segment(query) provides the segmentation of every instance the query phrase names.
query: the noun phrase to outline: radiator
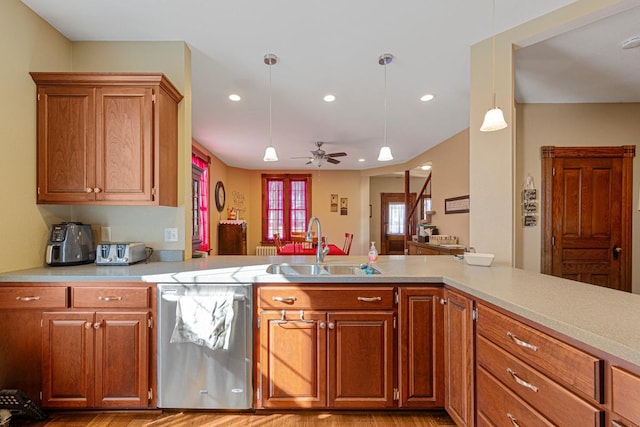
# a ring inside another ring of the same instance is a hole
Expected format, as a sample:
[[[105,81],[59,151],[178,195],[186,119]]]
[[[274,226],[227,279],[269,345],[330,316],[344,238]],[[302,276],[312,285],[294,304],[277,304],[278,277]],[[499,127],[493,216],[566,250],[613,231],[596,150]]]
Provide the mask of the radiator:
[[[259,256],[264,256],[277,255],[277,250],[275,246],[257,246],[256,249],[256,255]]]

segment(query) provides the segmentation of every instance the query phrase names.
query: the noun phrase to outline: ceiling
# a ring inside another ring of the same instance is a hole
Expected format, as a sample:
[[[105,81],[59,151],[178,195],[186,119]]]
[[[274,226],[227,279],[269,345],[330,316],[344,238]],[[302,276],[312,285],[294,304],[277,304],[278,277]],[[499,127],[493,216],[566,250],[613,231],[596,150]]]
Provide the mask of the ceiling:
[[[348,152],[339,165],[323,164],[322,169],[364,169],[405,162],[469,126],[470,45],[566,5],[576,0],[496,0],[495,25],[492,18],[492,0],[457,0],[453,1],[413,0],[326,0],[318,3],[295,0],[252,1],[248,0],[21,0],[72,41],[186,41],[192,52],[192,135],[228,165],[251,169],[314,169],[318,167],[296,157],[311,155],[315,141],[323,141],[326,152]],[[545,103],[561,92],[547,84],[558,80],[562,89],[570,85],[575,97],[584,90],[574,87],[576,72],[591,70],[589,77],[602,77],[602,66],[576,64],[594,58],[588,49],[611,33],[617,45],[624,36],[620,21],[614,24],[614,32],[606,24],[573,38],[559,37],[518,51],[518,63],[530,68],[532,73],[518,71],[517,92],[520,100]],[[383,143],[385,70],[377,61],[382,53],[393,53],[395,60],[387,66],[387,139],[395,160],[382,164],[375,159]],[[267,163],[262,161],[265,146],[269,145],[269,95],[272,101],[272,142],[281,160]],[[267,53],[275,53],[280,60],[271,69],[272,86],[269,91],[269,68],[262,60]],[[625,72],[625,81],[637,77],[639,48],[625,52],[635,56],[635,72]],[[336,96],[336,102],[325,103],[322,96],[330,93]],[[227,98],[230,93],[240,94],[242,100],[234,103]],[[436,99],[422,103],[419,98],[430,92]],[[637,15],[624,24],[630,26],[639,22]],[[595,60],[610,48],[602,47]],[[640,32],[637,24],[629,36]]]

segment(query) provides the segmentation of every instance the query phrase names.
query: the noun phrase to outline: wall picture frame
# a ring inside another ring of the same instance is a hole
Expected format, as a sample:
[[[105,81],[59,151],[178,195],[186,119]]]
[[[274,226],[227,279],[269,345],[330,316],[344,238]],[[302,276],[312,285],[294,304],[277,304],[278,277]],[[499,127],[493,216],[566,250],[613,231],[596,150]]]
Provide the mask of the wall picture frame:
[[[449,198],[445,199],[445,214],[467,213],[470,212],[470,195],[465,195],[463,196]]]

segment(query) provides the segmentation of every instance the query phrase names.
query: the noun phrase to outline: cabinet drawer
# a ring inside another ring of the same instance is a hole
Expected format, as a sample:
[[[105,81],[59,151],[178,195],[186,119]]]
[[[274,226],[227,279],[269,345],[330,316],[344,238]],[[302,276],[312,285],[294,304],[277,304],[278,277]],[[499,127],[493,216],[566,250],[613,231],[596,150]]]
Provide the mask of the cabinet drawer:
[[[476,355],[478,365],[483,367],[522,399],[536,409],[555,424],[570,426],[604,426],[604,412],[591,405],[541,373],[481,336],[477,336],[476,345]]]
[[[103,288],[89,287],[72,287],[73,308],[147,308],[149,305],[149,287],[107,287]]]
[[[537,330],[485,306],[478,305],[478,316],[477,329],[479,333],[528,363],[547,373],[551,376],[573,387],[598,402],[603,404],[603,372],[604,361]]]
[[[484,369],[480,367],[477,371],[476,382],[477,380],[477,407],[478,413],[491,422],[487,425],[506,425],[537,426],[546,426],[551,427],[554,425],[511,391],[498,381]]]
[[[394,305],[394,293],[392,287],[303,287],[270,286],[259,288],[258,295],[260,309],[286,309],[291,308],[325,310],[358,309],[392,309]]]
[[[24,287],[18,286],[16,287],[0,287],[0,309],[59,308],[67,308],[68,297],[67,286],[26,286]]]
[[[611,367],[612,389],[612,408],[614,412],[628,419],[634,423],[640,425],[640,407],[637,402],[640,402],[640,377],[630,373],[615,366]]]

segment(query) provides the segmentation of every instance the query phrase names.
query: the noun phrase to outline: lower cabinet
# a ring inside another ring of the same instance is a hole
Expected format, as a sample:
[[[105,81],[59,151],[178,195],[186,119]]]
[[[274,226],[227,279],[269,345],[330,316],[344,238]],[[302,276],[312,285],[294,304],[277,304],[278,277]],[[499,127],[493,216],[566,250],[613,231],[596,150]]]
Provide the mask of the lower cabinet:
[[[338,287],[294,285],[260,285],[257,290],[258,326],[256,384],[256,407],[288,409],[303,408],[360,409],[386,409],[398,407],[417,408],[441,407],[444,398],[441,373],[442,333],[442,310],[439,303],[441,288],[395,288],[386,286]],[[401,327],[398,335],[398,311]],[[397,299],[401,308],[397,310]]]
[[[446,289],[443,298],[445,324],[444,328],[445,398],[445,408],[458,427],[474,426],[474,305],[474,301],[459,293]]]
[[[147,408],[150,404],[150,373],[156,370],[150,369],[151,321],[150,301],[152,292],[147,286],[129,287],[99,286],[70,286],[71,298],[71,307],[66,310],[46,311],[42,313],[42,406],[46,408]]]

